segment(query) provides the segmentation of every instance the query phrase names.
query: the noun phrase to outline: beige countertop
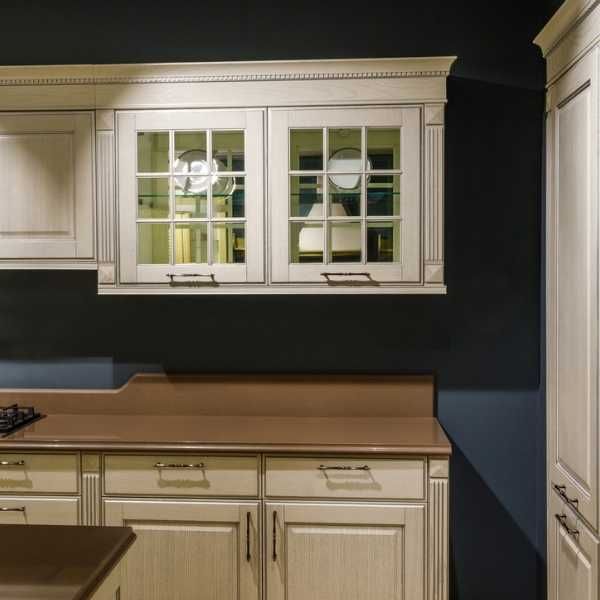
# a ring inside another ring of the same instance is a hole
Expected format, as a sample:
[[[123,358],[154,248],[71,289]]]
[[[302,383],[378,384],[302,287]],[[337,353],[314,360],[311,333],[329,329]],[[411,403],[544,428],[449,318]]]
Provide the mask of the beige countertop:
[[[7,600],[82,600],[88,598],[107,577],[135,540],[135,535],[130,527],[96,527],[29,525],[1,525],[0,533],[0,598]]]
[[[214,451],[237,452],[321,452],[418,454],[450,455],[451,444],[436,419],[432,417],[356,417],[238,416],[185,415],[173,416],[155,415],[51,414],[44,418],[0,440],[0,451],[46,449],[105,450]]]

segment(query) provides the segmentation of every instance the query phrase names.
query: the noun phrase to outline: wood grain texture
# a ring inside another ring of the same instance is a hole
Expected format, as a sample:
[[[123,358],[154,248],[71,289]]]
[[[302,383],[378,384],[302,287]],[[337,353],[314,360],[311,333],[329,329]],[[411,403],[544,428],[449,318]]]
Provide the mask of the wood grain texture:
[[[428,531],[428,578],[429,600],[447,600],[449,596],[448,580],[449,576],[449,510],[448,505],[449,501],[448,484],[448,479],[429,479]]]
[[[424,222],[425,270],[425,282],[430,283],[443,283],[444,279],[443,269],[444,253],[444,129],[443,121],[440,125],[440,116],[433,113],[430,117],[431,124],[425,124],[425,198],[424,202],[425,210]]]
[[[598,359],[598,185],[598,62],[597,53],[588,55],[581,61],[553,87],[551,111],[548,116],[550,157],[547,211],[547,296],[548,300],[547,319],[548,460],[549,484],[564,486],[565,495],[573,500],[580,512],[593,527],[598,527]]]
[[[116,241],[115,180],[115,142],[114,131],[97,131],[96,136],[96,157],[97,167],[96,171],[97,189],[97,227],[98,249],[98,261],[104,268],[103,273],[111,273],[106,267],[111,264],[113,274],[116,252],[115,246]],[[99,283],[104,284],[116,283],[113,276],[112,280],[108,277],[103,277]]]
[[[204,456],[188,454],[182,455],[164,455],[106,455],[104,461],[104,492],[108,495],[196,496],[219,496],[223,497],[240,496],[258,496],[258,487],[259,465],[258,457],[220,456]],[[158,469],[154,467],[157,463],[170,464],[180,464],[203,465],[202,469]]]
[[[76,494],[79,490],[78,482],[79,476],[79,461],[76,454],[49,454],[6,453],[0,454],[0,493],[51,493]],[[1,464],[7,461],[8,465]]]
[[[567,506],[559,499],[557,495],[552,493],[549,498],[548,517],[548,600],[598,600],[598,543],[597,539]],[[572,529],[578,531],[577,535],[569,534],[564,526],[557,521],[556,515],[565,517],[567,526]]]
[[[266,503],[266,532],[270,537],[274,522],[277,535],[277,553],[273,555],[273,540],[269,539],[267,545],[267,597],[271,600],[360,600],[366,599],[422,600],[425,593],[424,570],[425,566],[424,547],[424,506],[406,506],[351,504],[316,504]]]
[[[162,600],[175,597],[179,600],[196,600],[199,596],[218,600],[258,600],[260,592],[260,566],[258,528],[258,504],[181,502],[131,501],[106,500],[105,505],[106,525],[131,525],[138,538],[123,563],[122,588],[122,600]],[[251,560],[246,560],[246,522],[248,512],[251,518]]]
[[[27,525],[79,525],[79,498],[38,497],[28,496],[5,496],[0,498],[0,524],[6,525],[10,524]],[[17,511],[4,511],[1,509],[24,509]]]
[[[375,459],[363,457],[323,457],[307,458],[285,457],[266,457],[265,462],[266,496],[275,497],[333,498],[378,499],[395,499],[416,500],[424,498],[425,461],[421,459],[402,460],[394,459]],[[319,466],[336,467],[334,466],[369,467],[369,471],[320,470]]]

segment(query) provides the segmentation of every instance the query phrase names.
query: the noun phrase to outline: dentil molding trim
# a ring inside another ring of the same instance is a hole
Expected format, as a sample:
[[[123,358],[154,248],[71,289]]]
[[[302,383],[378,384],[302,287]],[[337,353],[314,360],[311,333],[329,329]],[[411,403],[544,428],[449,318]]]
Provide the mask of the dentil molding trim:
[[[35,86],[153,84],[284,81],[392,79],[428,77],[446,77],[456,57],[427,57],[419,58],[354,59],[344,60],[278,61],[205,63],[186,63],[90,65],[62,65],[12,66],[0,67],[0,86]]]

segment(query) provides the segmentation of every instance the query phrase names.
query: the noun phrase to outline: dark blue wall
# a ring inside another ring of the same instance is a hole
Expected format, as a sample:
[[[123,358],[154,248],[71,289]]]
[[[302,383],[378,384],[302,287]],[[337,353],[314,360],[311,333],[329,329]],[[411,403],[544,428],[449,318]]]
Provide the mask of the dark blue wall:
[[[451,55],[459,56],[448,86],[446,251],[448,295],[395,297],[97,297],[95,273],[0,272],[0,386],[115,386],[139,369],[191,372],[435,372],[438,382],[438,415],[454,444],[452,503],[452,587],[455,600],[532,600],[543,597],[544,531],[544,413],[540,382],[540,359],[543,61],[531,41],[549,15],[546,2],[437,1],[424,3],[398,1],[294,3],[241,0],[190,3],[140,2],[54,2],[22,0],[4,8],[0,29],[0,64]]]

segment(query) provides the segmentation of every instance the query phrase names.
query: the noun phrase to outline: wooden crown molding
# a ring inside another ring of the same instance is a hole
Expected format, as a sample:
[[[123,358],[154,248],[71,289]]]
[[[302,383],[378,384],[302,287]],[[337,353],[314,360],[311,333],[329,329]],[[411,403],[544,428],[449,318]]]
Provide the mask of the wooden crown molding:
[[[557,11],[534,40],[534,43],[540,47],[545,58],[561,40],[592,10],[600,3],[600,0],[566,0]]]
[[[391,79],[429,77],[446,77],[456,57],[427,57],[421,58],[356,59],[340,60],[283,61],[190,63],[87,65],[71,65],[6,66],[0,68],[0,86],[37,86],[150,84],[296,81],[362,79]]]

